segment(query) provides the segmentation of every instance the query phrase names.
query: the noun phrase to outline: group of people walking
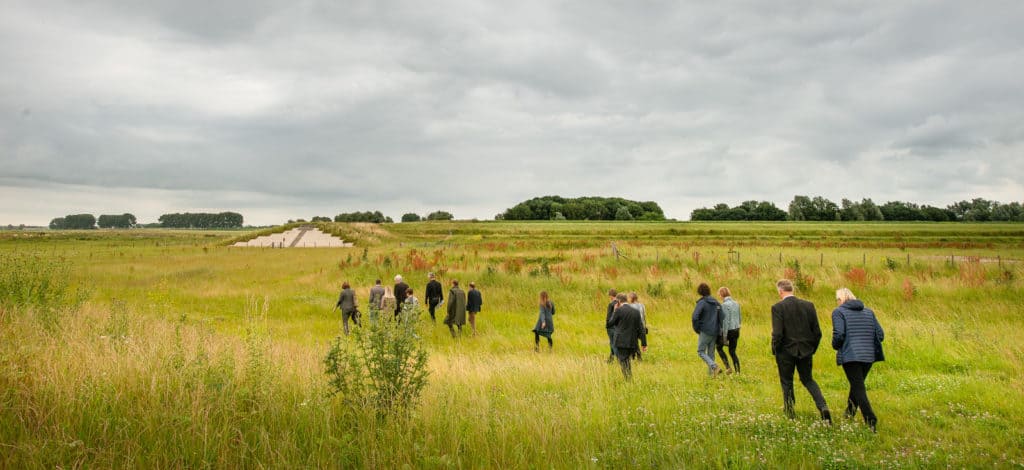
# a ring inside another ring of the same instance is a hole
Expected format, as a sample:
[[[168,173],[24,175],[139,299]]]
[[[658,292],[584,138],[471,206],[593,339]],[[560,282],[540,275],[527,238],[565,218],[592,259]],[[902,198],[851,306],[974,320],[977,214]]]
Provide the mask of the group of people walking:
[[[795,417],[794,373],[798,374],[800,381],[810,394],[823,420],[831,424],[831,413],[820,388],[813,377],[813,357],[819,346],[822,334],[814,304],[795,296],[793,282],[784,278],[775,284],[780,300],[771,307],[772,334],[771,351],[775,358],[783,396],[784,412],[790,418]],[[884,332],[873,311],[865,306],[847,287],[836,290],[837,307],[832,312],[833,333],[831,345],[836,351],[836,362],[842,367],[850,385],[845,415],[852,419],[860,409],[866,424],[875,432],[877,419],[866,393],[865,379],[873,363],[884,360],[882,345]],[[694,331],[698,334],[698,356],[707,364],[709,376],[714,377],[723,371],[715,362],[713,350],[716,346],[728,373],[732,372],[722,346],[727,346],[736,373],[740,372],[740,363],[736,353],[740,324],[740,308],[727,287],[717,290],[721,303],[711,296],[709,285],[701,283],[697,290],[700,297],[696,303],[692,319]]]
[[[831,424],[832,419],[830,410],[820,388],[813,377],[813,357],[819,346],[822,335],[814,303],[794,296],[793,283],[786,278],[777,282],[776,286],[780,301],[771,307],[772,329],[772,352],[775,357],[783,395],[784,411],[791,418],[795,416],[794,370],[811,396],[823,420]],[[877,419],[866,393],[865,379],[873,364],[885,360],[882,348],[884,332],[873,311],[865,306],[847,287],[836,290],[836,307],[831,314],[833,330],[831,346],[836,350],[836,363],[843,368],[850,386],[845,414],[849,418],[854,418],[859,408],[865,422],[872,431],[876,431]]]
[[[401,320],[403,315],[419,315],[420,300],[414,295],[414,289],[407,284],[401,275],[396,275],[394,279],[395,284],[391,290],[384,287],[378,278],[369,292],[369,312],[371,321],[378,321],[377,315],[383,312],[393,312],[394,320]],[[481,310],[483,303],[482,295],[473,281],[469,283],[469,292],[464,291],[460,288],[458,280],[452,280],[448,296],[449,301],[444,321],[454,338],[460,336],[467,317],[474,336],[476,332],[476,316]],[[348,281],[344,281],[335,309],[341,309],[344,331],[347,336],[350,332],[349,320],[360,326],[360,315],[355,293]],[[436,322],[436,309],[445,303],[444,289],[434,273],[429,273],[425,291],[428,310],[431,320]]]
[[[771,351],[775,359],[783,396],[784,412],[790,418],[795,417],[794,372],[810,394],[823,420],[831,424],[831,413],[820,388],[813,378],[813,357],[819,346],[822,334],[814,304],[795,296],[793,282],[784,278],[775,284],[780,300],[771,307],[772,334]],[[867,425],[875,432],[878,421],[866,393],[865,380],[874,363],[885,360],[882,345],[884,332],[874,313],[846,287],[836,290],[837,307],[832,312],[832,346],[836,351],[836,363],[842,367],[850,385],[845,414],[852,419],[859,409]],[[741,308],[728,287],[719,287],[715,299],[708,284],[702,283],[697,286],[698,298],[691,317],[693,330],[697,335],[697,354],[707,367],[708,375],[713,378],[722,373],[739,375],[741,368],[737,350],[741,324]],[[619,361],[625,380],[632,380],[632,359],[641,361],[648,345],[647,309],[635,292],[622,293],[610,289],[605,322],[609,343],[608,363]],[[482,296],[473,282],[468,293],[460,289],[458,280],[452,280],[448,296],[447,316],[444,320],[454,338],[460,336],[467,317],[475,335],[476,331],[475,317],[482,307]],[[370,292],[371,310],[393,311],[396,317],[417,309],[418,301],[400,276],[395,276],[394,296],[378,280]],[[535,350],[539,352],[541,336],[546,339],[550,351],[553,347],[555,305],[545,290],[539,294],[537,320],[533,329]],[[346,281],[336,306],[342,309],[345,333],[349,333],[348,319],[353,318],[358,323],[355,295]],[[435,321],[435,310],[445,302],[442,286],[431,272],[426,288],[427,304],[431,319]],[[724,371],[715,361],[716,350],[724,366]]]

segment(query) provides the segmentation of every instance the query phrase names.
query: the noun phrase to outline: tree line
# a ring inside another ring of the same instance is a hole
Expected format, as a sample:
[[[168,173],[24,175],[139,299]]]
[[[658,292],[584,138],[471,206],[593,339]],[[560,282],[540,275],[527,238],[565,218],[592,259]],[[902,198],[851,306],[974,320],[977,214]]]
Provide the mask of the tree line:
[[[1024,206],[1018,202],[1006,203],[978,198],[956,202],[944,208],[901,201],[890,201],[879,205],[867,197],[858,202],[843,198],[839,204],[820,196],[811,197],[797,194],[788,206],[788,211],[783,211],[769,201],[746,201],[737,206],[731,207],[723,203],[710,208],[695,209],[691,214],[691,220],[698,221],[728,220],[765,221],[931,221],[937,222],[956,221],[978,222],[995,221],[1024,221]]]
[[[440,221],[453,220],[454,218],[453,214],[449,212],[439,210],[428,214],[427,216],[423,217],[415,213],[405,213],[401,218],[401,222],[435,221],[436,220]]]
[[[162,228],[187,228],[202,229],[217,228],[221,229],[226,228],[241,228],[243,224],[243,215],[233,212],[222,212],[218,213],[180,213],[164,214],[157,218]]]
[[[652,201],[639,202],[615,197],[591,197],[565,198],[558,196],[545,196],[530,199],[519,203],[496,216],[495,220],[666,220],[663,211],[657,203]]]
[[[80,230],[85,229],[106,228],[132,228],[137,226],[137,221],[135,215],[128,213],[118,215],[100,215],[98,219],[91,214],[74,214],[52,219],[49,224],[49,228],[55,230],[72,229],[76,229]]]

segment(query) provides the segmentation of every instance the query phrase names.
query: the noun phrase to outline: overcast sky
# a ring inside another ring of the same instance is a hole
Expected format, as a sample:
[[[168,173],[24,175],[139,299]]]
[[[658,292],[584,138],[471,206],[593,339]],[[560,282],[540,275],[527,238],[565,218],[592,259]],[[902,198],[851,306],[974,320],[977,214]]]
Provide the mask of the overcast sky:
[[[100,1],[0,0],[0,223],[43,224],[66,213],[134,213],[145,223],[166,212],[236,210],[251,224],[279,223],[287,219],[376,208],[397,219],[406,211],[450,210],[459,218],[490,218],[520,200],[545,194],[618,196],[659,202],[669,217],[687,219],[692,208],[764,198],[785,207],[795,194],[944,204],[979,196],[1008,202],[1024,198],[1024,1],[709,2],[477,2],[120,0]]]

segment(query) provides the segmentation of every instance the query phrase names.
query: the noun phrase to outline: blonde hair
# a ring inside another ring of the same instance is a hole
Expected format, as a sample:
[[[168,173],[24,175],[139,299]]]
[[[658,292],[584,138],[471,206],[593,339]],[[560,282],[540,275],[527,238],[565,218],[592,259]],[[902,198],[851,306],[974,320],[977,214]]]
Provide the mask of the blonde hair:
[[[723,286],[718,289],[718,295],[721,297],[729,297],[731,296],[731,292],[728,288]]]
[[[850,289],[844,287],[836,290],[836,300],[840,302],[840,303],[844,303],[850,300],[856,300],[857,298]]]

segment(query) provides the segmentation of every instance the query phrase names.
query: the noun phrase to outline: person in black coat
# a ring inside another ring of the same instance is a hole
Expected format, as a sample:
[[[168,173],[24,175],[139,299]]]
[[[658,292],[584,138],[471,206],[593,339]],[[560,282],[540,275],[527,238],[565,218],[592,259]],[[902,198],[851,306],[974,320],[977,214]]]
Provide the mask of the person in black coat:
[[[786,278],[777,282],[776,287],[781,300],[771,307],[772,329],[772,352],[776,359],[784,401],[784,411],[789,418],[795,418],[795,398],[793,378],[794,369],[799,373],[800,381],[811,395],[823,420],[831,424],[831,415],[820,388],[813,378],[813,356],[817,350],[822,336],[815,307],[811,302],[795,297],[792,282]]]
[[[468,320],[471,326],[473,335],[476,335],[475,317],[480,312],[482,305],[482,296],[479,290],[476,289],[475,282],[470,282],[469,286],[470,288],[467,294],[467,306]]]
[[[606,324],[612,320],[614,309],[618,306],[617,299],[617,291],[613,289],[608,290],[609,302],[606,309]],[[606,327],[606,331],[608,336],[610,349],[610,353],[607,361],[609,364],[613,362],[617,356],[615,343],[614,328]]]
[[[439,281],[437,281],[434,273],[428,273],[429,281],[426,286],[425,293],[428,306],[428,310],[432,321],[436,322],[435,312],[438,305],[442,303],[444,299],[443,292],[443,287]]]
[[[396,319],[398,318],[401,312],[403,303],[406,298],[406,290],[410,287],[403,280],[402,275],[396,275],[394,279],[395,283],[393,291],[394,295],[397,300],[397,305],[394,314]]]
[[[622,371],[626,380],[631,380],[631,358],[636,355],[638,340],[640,341],[642,350],[646,352],[647,346],[646,333],[640,311],[628,303],[626,294],[616,294],[616,307],[613,311],[612,317],[606,322],[606,327],[614,330],[614,343]]]

